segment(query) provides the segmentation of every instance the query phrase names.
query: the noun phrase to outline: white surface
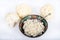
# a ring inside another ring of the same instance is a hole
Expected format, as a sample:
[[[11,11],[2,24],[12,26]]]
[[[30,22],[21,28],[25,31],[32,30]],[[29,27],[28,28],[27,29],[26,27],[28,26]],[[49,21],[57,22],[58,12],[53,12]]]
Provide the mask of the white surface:
[[[60,38],[60,17],[59,19],[60,15],[60,0],[0,0],[0,40],[4,39],[5,40],[26,40],[24,39],[29,40],[59,40]],[[39,8],[40,8],[45,4],[49,3],[53,5],[55,10],[54,13],[54,18],[52,20],[48,21],[48,29],[45,34],[40,37],[36,38],[30,38],[23,35],[19,30],[18,26],[17,26],[13,28],[14,27],[10,27],[6,24],[5,20],[5,16],[8,12],[12,12],[13,10],[13,12],[17,10],[15,8],[17,7],[15,6],[22,3],[25,3],[31,6],[33,10],[32,9],[33,13],[39,13]]]

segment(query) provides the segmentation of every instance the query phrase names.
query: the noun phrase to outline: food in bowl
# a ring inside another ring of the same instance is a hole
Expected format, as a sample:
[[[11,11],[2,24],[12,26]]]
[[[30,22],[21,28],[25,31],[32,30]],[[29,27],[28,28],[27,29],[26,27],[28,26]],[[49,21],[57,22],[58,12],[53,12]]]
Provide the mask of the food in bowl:
[[[40,20],[34,19],[28,19],[28,20],[24,22],[24,24],[23,28],[26,35],[33,36],[34,37],[38,35],[38,34],[42,34],[43,31],[44,33],[44,27],[43,22],[38,21]]]
[[[19,24],[19,28],[21,32],[25,35],[29,37],[36,38],[34,37],[38,37],[42,35],[46,32],[48,25],[47,21],[42,17],[38,15],[29,15],[27,16],[22,19],[21,20]]]

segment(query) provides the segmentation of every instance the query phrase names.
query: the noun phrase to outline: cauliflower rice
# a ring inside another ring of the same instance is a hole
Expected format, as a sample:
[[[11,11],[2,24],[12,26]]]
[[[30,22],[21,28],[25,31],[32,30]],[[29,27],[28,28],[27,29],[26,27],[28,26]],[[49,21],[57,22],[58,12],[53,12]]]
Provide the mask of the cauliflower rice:
[[[24,22],[24,24],[23,28],[26,35],[35,37],[36,36],[43,33],[41,32],[44,32],[44,27],[43,23],[39,21],[36,19],[28,19],[28,20]]]

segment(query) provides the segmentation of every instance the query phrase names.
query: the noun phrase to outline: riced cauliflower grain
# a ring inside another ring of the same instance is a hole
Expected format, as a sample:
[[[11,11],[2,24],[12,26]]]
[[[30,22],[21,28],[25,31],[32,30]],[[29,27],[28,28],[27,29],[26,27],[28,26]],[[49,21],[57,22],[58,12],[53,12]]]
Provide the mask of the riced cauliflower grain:
[[[44,27],[43,23],[39,21],[36,19],[28,19],[28,20],[24,22],[24,24],[23,28],[26,35],[35,37],[36,36],[39,34],[43,34],[41,33],[44,32]]]

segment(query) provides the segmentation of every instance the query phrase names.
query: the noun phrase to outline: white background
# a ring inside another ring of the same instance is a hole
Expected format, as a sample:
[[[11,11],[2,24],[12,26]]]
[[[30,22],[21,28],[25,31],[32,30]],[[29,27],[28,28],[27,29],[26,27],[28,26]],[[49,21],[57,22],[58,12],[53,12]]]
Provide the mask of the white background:
[[[60,38],[60,0],[0,0],[0,40],[4,39],[5,40],[59,40]],[[52,19],[48,21],[48,29],[45,34],[40,37],[36,38],[30,38],[23,35],[19,30],[18,24],[16,27],[9,27],[6,22],[5,19],[5,15],[9,12],[15,12],[16,10],[16,6],[20,4],[21,4],[24,3],[30,5],[32,8],[33,13],[37,13],[38,14],[39,13],[39,9],[44,5],[50,3],[52,6],[53,4],[54,10],[54,17]]]

